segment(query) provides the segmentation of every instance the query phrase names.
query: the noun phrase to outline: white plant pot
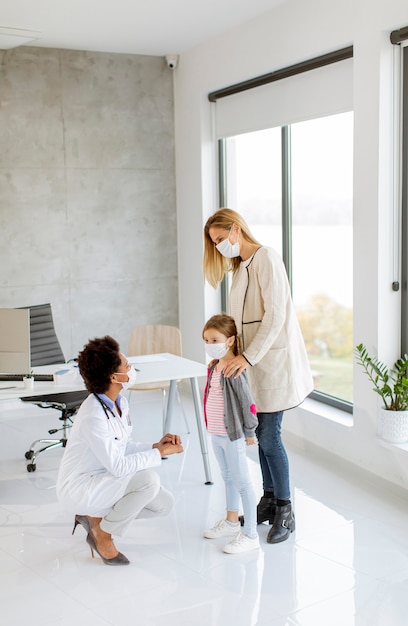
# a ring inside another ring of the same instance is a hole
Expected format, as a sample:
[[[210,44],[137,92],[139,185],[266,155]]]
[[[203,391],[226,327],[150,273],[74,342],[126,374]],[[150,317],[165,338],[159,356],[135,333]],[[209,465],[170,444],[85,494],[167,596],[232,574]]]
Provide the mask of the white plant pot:
[[[408,441],[408,411],[395,411],[387,410],[380,406],[379,413],[379,436],[384,440],[391,443],[404,443]]]
[[[28,378],[23,378],[24,386],[27,389],[33,389],[34,387],[34,377],[30,377]]]

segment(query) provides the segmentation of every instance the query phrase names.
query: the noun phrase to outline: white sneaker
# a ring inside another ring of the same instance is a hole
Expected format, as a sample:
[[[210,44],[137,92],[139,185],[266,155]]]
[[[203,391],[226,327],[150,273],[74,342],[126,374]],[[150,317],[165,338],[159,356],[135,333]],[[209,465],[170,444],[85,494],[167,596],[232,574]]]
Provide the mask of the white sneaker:
[[[237,531],[240,527],[240,523],[233,524],[224,519],[217,522],[213,527],[208,530],[204,532],[203,537],[211,539],[215,539],[221,537],[225,537],[237,535]]]
[[[259,537],[251,538],[244,534],[245,533],[238,532],[235,536],[233,540],[224,547],[223,550],[225,553],[234,554],[240,553],[256,549],[260,547],[259,541]]]

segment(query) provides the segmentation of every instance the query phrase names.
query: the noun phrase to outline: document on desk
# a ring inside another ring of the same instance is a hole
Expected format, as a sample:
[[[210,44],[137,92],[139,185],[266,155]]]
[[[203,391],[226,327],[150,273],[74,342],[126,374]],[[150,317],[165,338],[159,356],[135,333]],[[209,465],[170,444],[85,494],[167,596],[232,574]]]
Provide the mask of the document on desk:
[[[148,355],[132,356],[128,357],[128,362],[131,364],[152,363],[157,362],[162,362],[167,360],[166,358],[159,354],[155,355],[156,354],[152,354]]]

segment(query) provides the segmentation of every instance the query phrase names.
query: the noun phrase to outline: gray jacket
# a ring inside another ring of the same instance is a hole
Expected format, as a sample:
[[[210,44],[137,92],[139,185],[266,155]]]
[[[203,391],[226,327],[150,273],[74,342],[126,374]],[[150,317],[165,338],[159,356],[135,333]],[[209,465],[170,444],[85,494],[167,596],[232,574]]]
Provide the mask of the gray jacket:
[[[255,436],[255,430],[258,425],[258,421],[256,413],[256,407],[250,391],[246,373],[244,370],[238,378],[231,377],[226,378],[221,371],[220,383],[223,390],[224,404],[224,422],[226,430],[230,440],[233,441],[243,437],[250,438]],[[217,361],[208,370],[207,377],[207,381],[204,392],[204,415],[207,424],[206,409],[206,402],[211,384],[211,380]]]

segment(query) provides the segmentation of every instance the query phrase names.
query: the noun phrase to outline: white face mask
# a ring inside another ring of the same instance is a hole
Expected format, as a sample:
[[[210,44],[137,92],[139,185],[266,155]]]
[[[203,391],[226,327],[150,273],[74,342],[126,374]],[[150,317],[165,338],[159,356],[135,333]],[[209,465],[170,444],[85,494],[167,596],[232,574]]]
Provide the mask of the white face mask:
[[[229,351],[229,347],[224,343],[216,343],[212,344],[205,344],[205,348],[206,352],[210,358],[216,359],[220,359],[224,357],[227,353]]]
[[[137,372],[132,365],[129,370],[125,373],[121,373],[117,372],[114,374],[119,374],[123,376],[126,375],[128,376],[128,381],[124,382],[118,381],[122,384],[122,388],[125,390],[129,389],[131,387],[135,384],[137,376]]]
[[[228,237],[221,242],[216,246],[217,250],[226,258],[234,258],[240,256],[240,244],[238,240],[234,245],[229,241],[229,237],[231,232],[231,228]]]

